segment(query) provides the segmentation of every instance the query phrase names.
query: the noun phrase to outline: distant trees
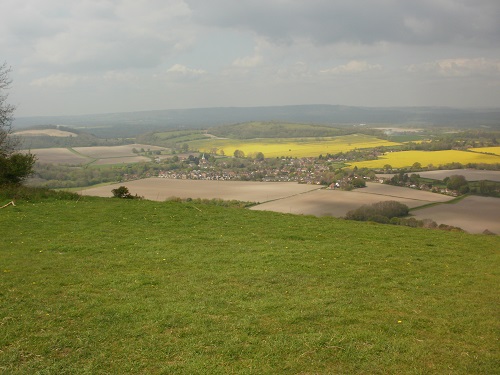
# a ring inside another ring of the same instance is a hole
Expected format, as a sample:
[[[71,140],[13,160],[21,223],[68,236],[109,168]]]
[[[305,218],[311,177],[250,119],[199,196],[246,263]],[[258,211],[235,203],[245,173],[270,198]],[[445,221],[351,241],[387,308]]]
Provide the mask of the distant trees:
[[[12,126],[13,114],[15,110],[14,106],[7,103],[8,94],[4,92],[10,88],[11,81],[9,78],[10,69],[4,62],[0,67],[0,184],[13,183],[18,184],[32,173],[34,164],[36,159],[34,155],[27,153],[18,153],[19,140],[12,135]]]
[[[344,218],[351,220],[364,221],[372,221],[382,223],[389,223],[391,218],[398,217],[402,217],[408,215],[409,210],[408,206],[396,201],[384,201],[369,205],[364,205],[354,210],[349,211]]]
[[[238,149],[236,150],[235,150],[233,155],[235,156],[233,157],[240,158],[244,158],[245,156],[244,152]]]
[[[448,177],[443,180],[444,183],[445,181],[447,189],[458,191],[463,194],[467,193],[469,190],[468,182],[467,181],[463,175],[453,175],[449,177]]]

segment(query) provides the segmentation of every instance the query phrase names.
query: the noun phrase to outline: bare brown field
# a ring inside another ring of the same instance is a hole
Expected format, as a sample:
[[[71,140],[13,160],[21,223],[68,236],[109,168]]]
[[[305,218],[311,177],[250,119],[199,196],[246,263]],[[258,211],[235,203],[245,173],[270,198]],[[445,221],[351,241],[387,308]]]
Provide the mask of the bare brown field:
[[[471,169],[460,169],[456,170],[439,170],[423,172],[417,172],[422,177],[441,180],[452,175],[462,175],[469,181],[474,181],[485,180],[496,181],[500,182],[500,171],[475,170]]]
[[[344,217],[349,211],[357,208],[364,204],[371,204],[384,201],[396,200],[411,207],[416,207],[427,203],[425,202],[402,198],[385,197],[379,195],[362,193],[357,191],[352,191],[330,190],[323,189],[314,191],[304,194],[260,204],[250,209],[259,210],[272,211],[286,213],[322,216]]]
[[[345,216],[348,211],[355,209],[365,204],[372,204],[377,202],[394,200],[405,204],[411,208],[418,207],[430,203],[447,201],[453,198],[447,196],[416,190],[388,185],[372,183],[368,183],[366,188],[351,191],[331,190],[318,190],[304,194],[261,204],[251,208],[257,210],[266,210],[286,213],[303,214],[319,216],[328,216],[341,217]]]
[[[102,186],[81,191],[81,195],[88,195],[106,197],[112,196],[111,190],[123,185],[127,187],[131,194],[138,195],[151,200],[163,201],[170,197],[191,198],[202,198],[207,199],[218,198],[226,200],[234,200],[254,202],[263,202],[288,197],[292,195],[304,193],[313,190],[318,189],[318,186],[293,183],[277,183],[230,181],[186,180],[155,178],[149,178],[140,180],[110,185]]]
[[[92,164],[93,166],[98,165],[106,165],[125,164],[152,161],[148,158],[143,156],[125,156],[121,157],[116,157],[99,159],[93,163]]]
[[[76,137],[79,135],[77,134],[72,132],[64,131],[57,129],[41,129],[37,130],[31,130],[19,131],[14,133],[15,135],[28,136],[42,136],[63,137]]]
[[[98,159],[105,158],[112,158],[132,156],[137,155],[132,152],[134,148],[138,150],[144,149],[153,151],[158,150],[167,150],[164,148],[150,145],[138,144],[129,144],[131,145],[111,146],[79,147],[75,147],[74,150],[83,155]]]
[[[53,164],[78,165],[85,164],[92,160],[84,156],[77,155],[66,148],[50,148],[48,149],[36,149],[30,150],[31,153],[36,155],[38,162],[42,163]]]
[[[439,224],[443,223],[459,227],[470,233],[482,233],[486,228],[494,233],[500,234],[500,198],[469,196],[454,204],[442,204],[413,211],[412,215],[418,219],[423,219],[428,218],[434,220]]]
[[[256,202],[266,202],[250,208],[254,210],[265,210],[286,213],[324,216],[343,217],[349,211],[357,208],[364,204],[372,204],[377,202],[394,200],[415,208],[431,203],[439,203],[435,206],[414,211],[414,216],[419,219],[429,218],[437,222],[459,227],[471,233],[480,233],[487,229],[500,234],[500,198],[469,197],[456,204],[441,204],[453,199],[453,197],[400,187],[373,183],[368,183],[366,188],[349,191],[322,189],[317,186],[293,183],[274,183],[230,181],[181,180],[173,179],[149,178],[140,180],[92,188],[80,191],[82,195],[112,197],[111,190],[123,185],[128,187],[129,191],[150,200],[163,201],[172,197],[234,200]]]
[[[357,192],[361,192],[367,194],[381,195],[382,196],[397,198],[403,198],[425,202],[429,203],[434,202],[445,202],[453,199],[452,197],[440,194],[414,189],[377,183],[372,183],[368,182],[366,185],[366,188],[355,190]]]

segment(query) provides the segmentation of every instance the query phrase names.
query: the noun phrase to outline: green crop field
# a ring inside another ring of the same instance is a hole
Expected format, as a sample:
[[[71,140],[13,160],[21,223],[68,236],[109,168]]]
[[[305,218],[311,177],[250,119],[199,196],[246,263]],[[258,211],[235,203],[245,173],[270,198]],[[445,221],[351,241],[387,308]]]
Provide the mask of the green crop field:
[[[374,160],[352,163],[350,167],[367,168],[383,168],[387,163],[394,168],[411,167],[415,162],[419,162],[422,166],[432,165],[437,166],[455,162],[464,164],[471,163],[478,163],[493,164],[500,163],[500,156],[496,155],[492,155],[474,152],[451,150],[443,151],[406,151],[386,153],[384,156]]]
[[[6,374],[426,374],[495,374],[499,368],[499,237],[417,229],[232,208],[197,203],[159,202],[82,197],[69,200],[33,198],[21,199],[19,192],[17,202],[0,210],[0,372]],[[12,197],[0,189],[0,207],[9,202]]]
[[[188,142],[190,149],[195,149],[204,152],[211,152],[216,148],[218,154],[232,155],[236,149],[243,151],[245,155],[251,155],[261,152],[267,157],[316,157],[322,154],[324,155],[328,153],[332,154],[349,151],[355,149],[368,148],[380,146],[392,146],[397,144],[371,136],[362,134],[355,134],[346,136],[330,137],[304,138],[267,138],[246,140],[228,139],[210,139]]]

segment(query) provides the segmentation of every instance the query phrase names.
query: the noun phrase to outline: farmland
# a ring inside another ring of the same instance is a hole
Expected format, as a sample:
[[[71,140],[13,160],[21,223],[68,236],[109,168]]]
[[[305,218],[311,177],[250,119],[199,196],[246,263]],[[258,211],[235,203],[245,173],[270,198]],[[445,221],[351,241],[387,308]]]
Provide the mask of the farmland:
[[[418,219],[431,218],[439,224],[444,223],[450,225],[459,227],[471,233],[482,233],[486,228],[495,234],[500,234],[500,198],[469,196],[456,203],[452,204],[445,204],[428,207],[412,211],[412,215]]]
[[[167,151],[163,148],[154,146],[139,144],[128,144],[130,145],[112,146],[81,147],[69,148],[51,148],[30,150],[30,152],[36,155],[38,162],[50,164],[79,165],[92,163],[94,165],[107,165],[144,162],[152,160],[150,158],[134,153],[134,149],[139,150],[144,149],[154,151]]]
[[[194,149],[209,153],[216,149],[218,154],[233,155],[235,150],[239,150],[243,151],[245,155],[254,155],[260,151],[268,158],[281,157],[316,157],[322,154],[344,152],[355,149],[376,147],[381,146],[393,146],[399,144],[362,134],[354,134],[352,135],[334,137],[300,138],[288,138],[274,139],[268,138],[247,140],[227,139],[207,139],[188,142],[190,149]]]
[[[331,190],[323,189],[310,192],[306,194],[297,195],[282,199],[260,204],[251,208],[255,210],[265,210],[286,213],[314,215],[317,216],[325,216],[344,217],[348,211],[355,209],[364,204],[371,204],[383,201],[396,200],[406,205],[411,208],[420,206],[434,202],[450,200],[452,198],[430,193],[422,192],[415,197],[411,197],[411,193],[417,191],[406,191],[410,189],[393,187],[386,185],[376,184],[385,190],[385,193],[379,192],[370,192],[370,187],[363,189],[358,189],[353,191]]]
[[[474,152],[451,150],[445,150],[443,151],[412,151],[390,152],[381,157],[376,160],[371,160],[352,163],[350,167],[367,168],[382,168],[387,164],[394,168],[410,167],[417,162],[423,166],[432,165],[437,166],[452,163],[459,163],[463,164],[474,163],[478,163],[493,164],[500,163],[500,156],[496,155],[492,155]]]
[[[347,191],[323,189],[316,185],[289,183],[274,183],[231,181],[186,180],[151,178],[117,184],[101,186],[83,190],[80,194],[104,197],[111,197],[111,190],[122,185],[126,186],[133,195],[143,196],[147,199],[161,201],[174,197],[187,198],[195,198],[235,200],[260,203],[250,209],[306,215],[344,217],[348,211],[355,209],[364,204],[371,204],[382,201],[396,200],[412,208],[450,201],[452,197],[435,193],[376,183],[368,183],[366,188]],[[483,232],[486,228],[500,234],[500,199],[491,198],[491,206],[486,209],[480,205],[469,205],[466,210],[452,211],[456,204],[440,204],[430,209],[415,211],[418,218],[431,219],[444,224],[453,225],[452,214],[460,224],[460,228],[473,233]],[[441,217],[437,213],[441,211],[453,213]],[[473,201],[472,196],[465,201]],[[428,214],[422,218],[422,213]]]
[[[292,183],[269,183],[234,181],[179,180],[175,179],[151,178],[141,180],[133,181],[122,184],[116,184],[97,187],[80,191],[84,195],[92,195],[104,197],[111,197],[111,190],[121,185],[127,186],[130,192],[144,197],[148,199],[162,201],[170,197],[193,198],[236,200],[252,202],[263,202],[282,198],[311,191],[320,188],[315,185],[311,185]]]
[[[36,155],[38,161],[42,163],[53,164],[78,165],[86,164],[92,161],[93,159],[82,154],[78,154],[73,152],[66,148],[51,148],[49,149],[36,149],[30,150],[31,153]]]
[[[60,137],[78,137],[78,134],[73,132],[57,129],[30,129],[32,130],[27,130],[15,132],[14,135],[19,136],[39,136]]]
[[[483,147],[481,148],[475,148],[469,149],[472,151],[482,153],[486,153],[498,155],[500,156],[500,147]]]
[[[103,146],[91,147],[75,147],[74,150],[79,153],[86,156],[97,159],[112,158],[126,157],[135,156],[133,149],[139,150],[144,149],[155,151],[156,150],[164,150],[164,148],[160,147],[153,146],[141,144],[128,144],[128,145],[105,147]]]
[[[484,180],[495,181],[500,182],[500,171],[487,171],[483,170],[463,169],[458,170],[439,170],[419,172],[418,173],[421,177],[433,179],[442,180],[447,177],[454,175],[462,175],[469,181],[477,181]]]
[[[7,229],[0,237],[2,264],[0,316],[3,328],[0,343],[0,371],[7,374],[89,373],[94,374],[199,374],[203,373],[282,374],[493,374],[498,372],[499,237],[425,230],[269,212],[217,207],[198,203],[159,202],[82,197],[74,200],[24,198],[1,211],[0,226]],[[11,199],[0,192],[0,205]]]

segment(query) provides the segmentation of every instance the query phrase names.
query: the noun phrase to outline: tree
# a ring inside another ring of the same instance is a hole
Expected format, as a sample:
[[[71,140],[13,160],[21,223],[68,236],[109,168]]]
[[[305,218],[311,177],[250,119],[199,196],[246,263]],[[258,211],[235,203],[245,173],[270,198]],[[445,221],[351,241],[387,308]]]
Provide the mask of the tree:
[[[244,158],[245,156],[244,152],[240,150],[238,150],[238,149],[234,151],[234,157],[239,158]]]
[[[417,162],[416,162],[412,165],[411,170],[418,170],[422,169],[422,167],[421,163]]]
[[[6,92],[10,87],[11,82],[9,75],[11,70],[4,62],[0,67],[0,184],[13,183],[17,184],[21,182],[33,172],[33,167],[36,160],[36,157],[30,153],[21,153],[17,151],[20,144],[18,138],[12,135],[12,124],[15,107],[7,103],[8,95]]]
[[[0,185],[9,183],[18,184],[20,183],[28,176],[33,173],[33,166],[36,160],[35,155],[28,153],[29,154],[17,153],[13,153],[8,157],[0,156]]]
[[[125,186],[121,186],[117,188],[112,190],[113,197],[117,198],[128,199],[133,199],[134,197],[135,196],[131,195],[127,187]]]
[[[370,205],[364,205],[354,210],[352,210],[347,213],[345,218],[350,220],[365,221],[372,221],[382,223],[389,223],[391,219],[405,216],[408,214],[409,210],[408,206],[396,201],[383,201]]]
[[[463,192],[467,192],[468,190],[468,183],[464,176],[462,175],[451,175],[446,182],[447,188],[451,190],[455,190]]]
[[[11,81],[8,76],[11,70],[5,63],[0,66],[0,156],[6,157],[13,153],[19,143],[17,139],[11,136],[12,130],[12,126],[13,114],[15,110],[15,107],[7,103],[8,94],[4,92],[10,88]]]

